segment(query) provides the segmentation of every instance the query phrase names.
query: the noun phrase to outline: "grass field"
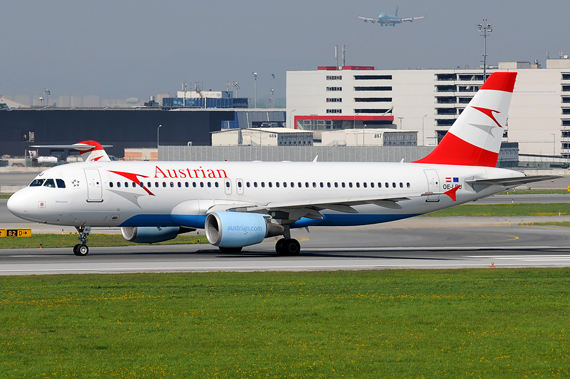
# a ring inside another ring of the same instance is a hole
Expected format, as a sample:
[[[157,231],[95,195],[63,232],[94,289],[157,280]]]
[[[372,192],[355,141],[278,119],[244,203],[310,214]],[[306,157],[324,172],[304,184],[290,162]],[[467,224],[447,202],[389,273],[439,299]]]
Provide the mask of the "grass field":
[[[509,378],[570,376],[570,349],[567,336],[570,316],[570,269],[488,269],[474,270],[394,270],[349,272],[87,275],[0,277],[0,372],[2,377],[82,378],[97,377],[264,377],[276,378],[337,377],[404,378],[462,377]]]
[[[30,237],[10,238],[6,237],[0,239],[0,249],[17,248],[53,248],[72,247],[78,243],[78,234],[34,234]],[[129,246],[140,245],[140,244],[128,242],[123,238],[121,234],[90,234],[88,244],[91,247]],[[159,244],[198,244],[196,243],[209,244],[205,235],[178,235],[174,240],[158,243]]]
[[[549,216],[566,215],[570,214],[570,203],[516,203],[514,204],[466,204],[421,216],[419,217],[455,217],[459,216],[468,217],[503,217],[526,216]]]

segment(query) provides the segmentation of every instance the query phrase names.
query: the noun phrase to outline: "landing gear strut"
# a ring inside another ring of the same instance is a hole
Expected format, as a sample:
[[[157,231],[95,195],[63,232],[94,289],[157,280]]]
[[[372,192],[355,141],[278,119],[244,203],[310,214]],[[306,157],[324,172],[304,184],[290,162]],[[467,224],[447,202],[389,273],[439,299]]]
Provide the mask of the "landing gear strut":
[[[290,227],[287,225],[284,230],[284,238],[279,239],[275,245],[275,249],[278,255],[293,256],[299,254],[300,250],[300,243],[296,240],[291,238]]]
[[[88,235],[90,234],[91,228],[90,226],[77,226],[76,229],[80,235],[77,239],[81,242],[73,247],[73,251],[76,256],[85,256],[88,254],[89,250],[88,245],[87,247]]]

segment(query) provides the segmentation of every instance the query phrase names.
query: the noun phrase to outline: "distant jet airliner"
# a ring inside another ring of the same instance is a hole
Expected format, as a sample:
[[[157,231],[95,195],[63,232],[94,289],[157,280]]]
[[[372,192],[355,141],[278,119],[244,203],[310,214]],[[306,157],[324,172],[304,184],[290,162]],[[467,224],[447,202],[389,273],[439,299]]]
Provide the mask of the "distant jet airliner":
[[[425,18],[425,16],[418,17],[402,18],[398,18],[397,13],[398,15],[398,6],[394,15],[388,15],[384,13],[380,13],[379,17],[375,19],[376,18],[371,18],[363,17],[359,16],[358,18],[363,20],[366,22],[378,23],[382,26],[387,25],[394,26],[403,22],[412,22],[415,20]]]

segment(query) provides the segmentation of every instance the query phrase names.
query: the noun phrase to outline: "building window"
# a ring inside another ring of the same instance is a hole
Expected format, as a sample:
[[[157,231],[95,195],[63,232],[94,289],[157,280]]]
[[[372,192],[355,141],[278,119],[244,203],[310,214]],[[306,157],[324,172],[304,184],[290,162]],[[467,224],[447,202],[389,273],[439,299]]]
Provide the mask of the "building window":
[[[562,103],[570,103],[570,97],[562,97]]]
[[[483,81],[483,75],[475,74],[460,74],[459,76],[459,80],[462,81]]]
[[[453,124],[455,120],[453,119],[436,119],[436,125],[439,126],[449,126],[453,125]]]
[[[459,97],[458,99],[458,103],[463,104],[467,104],[473,99],[470,97]]]
[[[436,97],[436,100],[438,104],[454,104],[457,102],[457,98],[453,96],[444,96],[440,97]]]
[[[570,113],[570,108],[563,108],[562,110],[562,114],[565,115],[569,115]]]
[[[456,92],[456,86],[454,85],[439,85],[437,86],[436,87],[436,91],[439,92]]]
[[[563,130],[561,135],[563,139],[564,138],[570,138],[570,131],[568,130]]]
[[[570,80],[570,73],[562,73],[562,80]]]
[[[474,86],[458,86],[458,91],[461,92],[476,92],[479,90],[479,86],[478,86],[472,85]]]
[[[570,126],[570,119],[566,119],[565,121],[563,118],[562,122],[562,126]]]
[[[342,110],[340,109],[327,109],[326,112],[327,114],[332,113],[342,113]]]
[[[439,115],[457,115],[457,111],[456,108],[436,108],[436,114]]]
[[[354,79],[357,80],[390,80],[392,79],[392,75],[354,75]]]
[[[456,74],[437,74],[436,77],[437,81],[455,81],[457,77]]]
[[[326,102],[342,102],[342,98],[328,98],[327,97]]]
[[[338,75],[328,75],[327,77],[326,75],[326,80],[342,80],[342,76]]]
[[[329,91],[342,91],[342,87],[326,87],[326,90]]]
[[[389,86],[357,86],[353,88],[356,91],[391,91],[393,87]]]
[[[363,113],[382,114],[387,113],[391,113],[391,109],[354,109],[354,112],[357,114]]]
[[[562,87],[562,91],[565,92],[570,92],[570,86],[568,85],[563,85]]]
[[[357,102],[392,102],[392,98],[385,97],[387,98],[355,98],[354,101]]]

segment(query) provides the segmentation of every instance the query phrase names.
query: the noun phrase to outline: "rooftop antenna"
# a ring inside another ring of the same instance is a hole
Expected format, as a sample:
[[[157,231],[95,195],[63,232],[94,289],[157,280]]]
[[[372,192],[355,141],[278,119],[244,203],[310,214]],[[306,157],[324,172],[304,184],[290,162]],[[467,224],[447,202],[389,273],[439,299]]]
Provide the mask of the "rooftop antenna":
[[[337,69],[339,67],[338,52],[338,45],[335,45],[335,53],[336,65]]]
[[[345,45],[343,45],[342,50],[342,56],[343,68],[346,64],[345,59]]]
[[[238,82],[236,80],[235,82],[234,80],[233,85],[236,89],[236,97],[239,97],[239,91],[240,87]]]

